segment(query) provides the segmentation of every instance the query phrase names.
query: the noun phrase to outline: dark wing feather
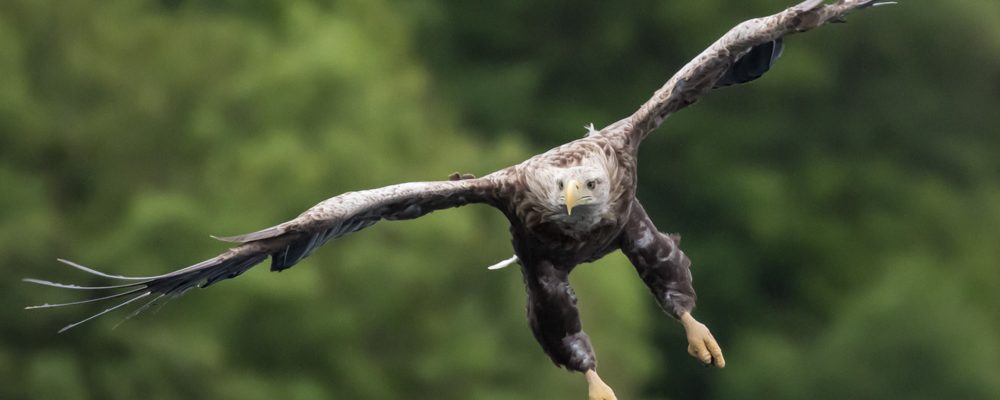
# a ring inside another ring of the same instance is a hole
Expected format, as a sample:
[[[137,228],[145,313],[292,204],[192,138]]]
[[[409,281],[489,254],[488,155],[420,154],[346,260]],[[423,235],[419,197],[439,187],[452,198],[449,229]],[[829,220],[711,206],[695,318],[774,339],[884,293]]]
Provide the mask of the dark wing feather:
[[[270,228],[244,235],[220,238],[226,241],[241,243],[253,243],[270,239],[288,237],[293,239],[285,242],[271,254],[273,272],[287,269],[308,256],[317,248],[328,241],[368,227],[383,219],[390,220],[402,220],[416,218],[436,210],[456,207],[475,202],[492,203],[496,190],[493,178],[489,177],[456,181],[420,182],[399,184],[378,189],[346,193],[319,203],[295,219]]]
[[[660,88],[634,113],[628,117],[628,122],[614,130],[605,129],[603,134],[625,135],[630,143],[639,143],[664,122],[669,115],[695,103],[715,88],[729,84],[745,82],[755,79],[767,71],[781,53],[781,43],[777,41],[790,34],[804,32],[832,22],[842,22],[845,15],[852,11],[889,3],[872,0],[838,0],[828,4],[821,0],[806,0],[779,13],[742,22],[734,27],[684,66]]]
[[[750,82],[762,76],[766,73],[782,54],[783,50],[783,39],[779,38],[775,40],[753,47],[748,53],[737,60],[715,84],[715,88]]]
[[[408,183],[369,190],[346,193],[321,202],[291,221],[253,233],[219,239],[240,243],[240,245],[208,260],[163,275],[142,277],[132,277],[107,274],[67,260],[58,261],[77,269],[106,279],[126,281],[120,284],[96,286],[82,286],[29,278],[23,281],[45,286],[75,290],[120,291],[91,299],[61,304],[48,304],[26,307],[30,309],[59,307],[111,300],[124,299],[119,303],[85,319],[65,327],[61,332],[151,295],[153,299],[128,316],[136,315],[162,299],[177,297],[193,287],[204,288],[219,281],[236,277],[271,256],[273,272],[287,269],[308,256],[325,242],[368,227],[383,219],[391,220],[412,219],[437,210],[478,202],[494,203],[496,188],[493,178],[485,178],[454,181]]]
[[[232,236],[218,236],[212,235],[211,237],[221,241],[237,243],[241,243],[259,240],[278,236],[286,232],[286,224],[282,224],[247,234]]]

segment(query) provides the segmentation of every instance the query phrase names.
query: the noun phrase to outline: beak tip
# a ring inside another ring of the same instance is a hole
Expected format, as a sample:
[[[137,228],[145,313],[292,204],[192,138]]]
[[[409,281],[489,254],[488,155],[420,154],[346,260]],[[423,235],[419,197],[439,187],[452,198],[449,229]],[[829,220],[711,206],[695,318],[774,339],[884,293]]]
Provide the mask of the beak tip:
[[[572,180],[567,183],[565,190],[565,203],[566,207],[567,215],[572,216],[572,210],[576,204],[579,189],[580,185],[576,180]]]

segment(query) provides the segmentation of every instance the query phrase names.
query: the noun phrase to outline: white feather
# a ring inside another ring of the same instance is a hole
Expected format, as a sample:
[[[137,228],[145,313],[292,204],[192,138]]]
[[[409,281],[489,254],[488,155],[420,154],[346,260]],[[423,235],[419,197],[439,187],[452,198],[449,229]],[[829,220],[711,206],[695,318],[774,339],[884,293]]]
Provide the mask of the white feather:
[[[517,262],[519,258],[515,255],[510,258],[499,262],[495,264],[488,267],[487,270],[498,270],[506,267]]]

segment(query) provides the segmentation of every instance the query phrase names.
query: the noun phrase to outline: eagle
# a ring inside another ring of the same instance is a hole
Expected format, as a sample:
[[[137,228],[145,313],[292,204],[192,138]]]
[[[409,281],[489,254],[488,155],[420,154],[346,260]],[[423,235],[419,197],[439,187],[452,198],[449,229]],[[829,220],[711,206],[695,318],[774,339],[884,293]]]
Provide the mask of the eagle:
[[[585,374],[590,399],[615,399],[613,391],[597,374],[597,361],[591,342],[582,328],[575,294],[567,278],[577,265],[594,261],[619,250],[629,259],[663,311],[680,322],[686,332],[689,353],[706,365],[726,366],[722,351],[709,329],[691,315],[696,301],[689,259],[679,247],[680,237],[661,232],[636,198],[638,147],[672,113],[692,104],[715,88],[752,81],[767,72],[783,51],[783,36],[812,29],[830,22],[842,22],[850,11],[891,3],[872,0],[839,0],[829,4],[821,0],[808,0],[776,14],[739,23],[681,69],[632,114],[599,130],[589,125],[587,135],[519,163],[478,178],[468,174],[453,174],[448,180],[404,183],[380,188],[344,193],[320,202],[289,221],[248,234],[215,238],[235,245],[212,258],[163,275],[140,277],[112,275],[60,258],[62,263],[113,282],[103,286],[82,286],[29,278],[27,282],[53,287],[98,292],[107,295],[69,303],[32,306],[27,308],[48,308],[116,300],[115,304],[81,321],[66,326],[60,332],[131,304],[139,304],[132,317],[160,300],[178,296],[193,288],[204,288],[223,280],[234,278],[269,258],[271,271],[284,271],[302,261],[324,244],[382,221],[415,219],[433,211],[473,204],[484,204],[500,211],[509,220],[514,256],[490,269],[518,263],[527,291],[527,317],[532,333],[544,351],[557,366]]]

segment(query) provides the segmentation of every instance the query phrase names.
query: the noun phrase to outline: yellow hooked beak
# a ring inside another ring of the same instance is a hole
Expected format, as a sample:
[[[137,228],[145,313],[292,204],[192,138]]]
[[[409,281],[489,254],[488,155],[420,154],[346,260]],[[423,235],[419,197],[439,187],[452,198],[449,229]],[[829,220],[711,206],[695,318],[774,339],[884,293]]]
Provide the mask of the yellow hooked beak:
[[[564,195],[567,214],[571,216],[573,207],[574,207],[579,199],[578,193],[580,189],[580,185],[579,181],[575,180],[571,180],[566,183]]]

